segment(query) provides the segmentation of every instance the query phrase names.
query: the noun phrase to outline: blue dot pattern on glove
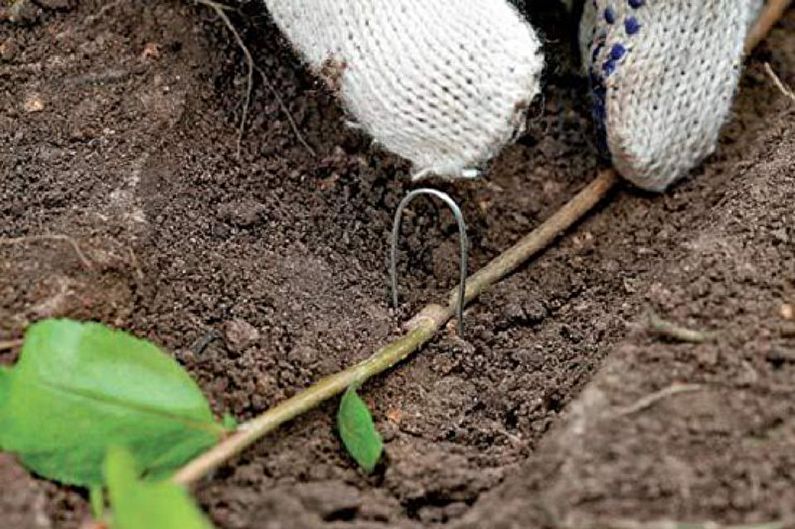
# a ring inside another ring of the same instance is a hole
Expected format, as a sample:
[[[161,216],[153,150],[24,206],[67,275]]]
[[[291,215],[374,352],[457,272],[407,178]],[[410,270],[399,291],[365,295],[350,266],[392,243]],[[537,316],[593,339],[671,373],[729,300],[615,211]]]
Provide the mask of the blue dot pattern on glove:
[[[590,78],[595,128],[599,151],[619,174],[642,189],[660,191],[685,176],[716,149],[721,128],[730,116],[731,103],[737,88],[743,60],[743,43],[763,0],[586,0],[580,23],[580,44],[586,76]]]
[[[589,69],[589,77],[594,101],[593,106],[593,116],[596,123],[600,150],[607,154],[606,122],[607,114],[606,100],[607,94],[606,81],[616,70],[621,62],[630,51],[628,44],[617,42],[613,44],[603,60],[599,62],[605,47],[607,38],[607,33],[604,29],[593,36],[591,44],[591,61]],[[641,24],[635,16],[629,15],[622,21],[627,38],[630,39],[638,34],[641,29]],[[616,11],[612,6],[608,5],[600,15],[608,26],[614,26],[618,21]],[[644,6],[646,0],[626,0],[631,9],[639,9]],[[594,9],[598,11],[598,6],[596,0],[592,0]]]

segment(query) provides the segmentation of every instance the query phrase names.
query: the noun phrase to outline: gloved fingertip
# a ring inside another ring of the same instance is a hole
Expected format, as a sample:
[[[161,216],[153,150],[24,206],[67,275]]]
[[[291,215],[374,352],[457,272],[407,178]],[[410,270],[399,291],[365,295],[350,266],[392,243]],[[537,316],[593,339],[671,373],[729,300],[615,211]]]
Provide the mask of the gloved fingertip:
[[[583,59],[588,68],[593,97],[593,112],[600,139],[600,147],[611,159],[617,171],[636,186],[649,191],[662,192],[682,178],[715,150],[721,128],[729,116],[731,103],[738,84],[742,60],[742,49],[753,0],[694,0],[668,3],[639,0],[589,0],[583,13],[581,32]]]
[[[659,193],[667,190],[670,186],[684,177],[693,168],[690,166],[673,168],[664,166],[662,162],[666,153],[656,153],[652,152],[644,153],[632,152],[632,141],[627,141],[618,133],[614,133],[610,139],[611,147],[611,158],[615,169],[623,178],[642,190]]]

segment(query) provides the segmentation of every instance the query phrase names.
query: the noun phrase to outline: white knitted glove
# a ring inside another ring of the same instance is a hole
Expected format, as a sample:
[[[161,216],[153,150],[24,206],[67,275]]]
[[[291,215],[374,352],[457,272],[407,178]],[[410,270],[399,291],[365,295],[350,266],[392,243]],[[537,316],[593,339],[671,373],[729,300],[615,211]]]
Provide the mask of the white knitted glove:
[[[414,162],[415,178],[433,174],[446,177],[474,176],[476,168],[490,158],[522,131],[527,107],[540,90],[539,79],[543,64],[539,43],[532,29],[506,0],[264,0],[274,19],[316,72],[334,86],[357,123],[385,148]],[[744,37],[754,10],[762,0],[586,0],[581,29],[582,54],[592,82],[596,120],[617,171],[640,187],[659,191],[682,176],[714,150],[721,125],[726,120],[739,75]]]
[[[720,129],[727,118],[738,82],[746,33],[762,4],[762,0],[586,0],[581,24],[580,41],[582,45],[583,63],[587,66],[594,98],[594,116],[615,167],[623,176],[644,189],[660,191],[683,176],[715,149]]]
[[[415,178],[431,174],[448,177],[473,176],[476,166],[492,157],[522,129],[526,110],[540,90],[539,79],[543,66],[539,42],[531,28],[505,0],[265,0],[271,15],[317,73],[325,77],[336,88],[350,113],[362,128],[387,149],[414,162]]]

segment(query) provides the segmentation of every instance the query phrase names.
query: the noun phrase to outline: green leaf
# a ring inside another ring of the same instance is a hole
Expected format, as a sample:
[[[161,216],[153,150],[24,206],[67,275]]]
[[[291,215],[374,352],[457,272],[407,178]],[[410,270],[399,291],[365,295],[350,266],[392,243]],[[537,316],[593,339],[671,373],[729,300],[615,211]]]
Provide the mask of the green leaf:
[[[222,423],[224,427],[227,431],[233,431],[238,428],[238,423],[234,416],[228,413],[225,413],[222,418]]]
[[[105,504],[104,490],[101,486],[92,486],[89,490],[89,501],[93,518],[98,520],[104,517]]]
[[[10,369],[4,366],[0,366],[0,412],[1,414],[8,396],[8,388],[10,384]],[[0,443],[0,447],[2,446]]]
[[[349,387],[342,398],[337,417],[338,428],[344,445],[348,452],[365,472],[371,473],[380,459],[383,449],[382,438],[376,429],[370,412],[366,405],[356,392],[355,387]]]
[[[177,363],[151,343],[95,323],[80,323],[68,320],[45,320],[29,327],[18,363],[12,370],[0,371],[0,449],[18,454],[25,465],[42,476],[71,484],[94,486],[102,484],[102,464],[109,445],[122,445],[128,447],[145,472],[154,477],[163,476],[219,440],[225,431],[222,425],[216,423],[206,400],[195,383]]]
[[[168,482],[146,482],[140,480],[133,456],[125,449],[110,447],[105,464],[105,476],[108,488],[112,513],[112,529],[212,529],[212,525],[195,505],[184,488]]]

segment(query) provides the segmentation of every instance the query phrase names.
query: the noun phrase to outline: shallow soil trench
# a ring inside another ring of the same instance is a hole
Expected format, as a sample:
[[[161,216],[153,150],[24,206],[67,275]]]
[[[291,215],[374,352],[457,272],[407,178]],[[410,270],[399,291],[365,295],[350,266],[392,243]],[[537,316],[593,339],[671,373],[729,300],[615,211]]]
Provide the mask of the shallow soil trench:
[[[784,83],[795,87],[795,14],[793,10],[749,60],[732,123],[726,128],[719,151],[690,179],[664,195],[648,195],[623,187],[544,255],[487,294],[467,311],[464,337],[452,326],[414,359],[367,385],[363,392],[385,437],[387,459],[373,477],[362,477],[343,452],[333,428],[333,405],[321,407],[262,442],[197,487],[198,498],[220,529],[391,527],[602,527],[621,520],[715,520],[734,523],[785,519],[795,514],[795,326],[790,310],[795,303],[795,109],[762,67],[768,61]],[[257,79],[249,121],[237,156],[237,134],[246,74],[241,55],[212,11],[179,2],[103,2],[96,0],[33,13],[27,26],[0,24],[0,238],[60,233],[76,241],[93,264],[89,269],[63,239],[0,244],[0,340],[19,337],[27,322],[52,315],[96,319],[129,329],[164,346],[195,375],[217,410],[245,419],[363,356],[400,333],[400,324],[425,303],[439,298],[457,280],[456,228],[448,212],[420,200],[405,223],[401,271],[402,308],[395,314],[387,307],[386,258],[391,215],[408,187],[407,167],[343,125],[344,115],[326,89],[305,72],[254,1],[235,19],[254,55],[317,155],[313,157],[297,140],[271,90]],[[533,108],[527,134],[495,162],[485,181],[444,187],[463,203],[472,239],[472,268],[477,268],[546,218],[594,176],[597,164],[585,84],[577,72],[566,14],[547,4],[533,17],[545,34],[549,59],[544,100]],[[0,514],[16,528],[77,528],[89,511],[83,494],[29,477],[9,456],[0,460]],[[682,344],[648,335],[645,316],[648,310],[693,329],[719,331],[712,343]],[[690,384],[688,392],[669,391],[673,384]]]

